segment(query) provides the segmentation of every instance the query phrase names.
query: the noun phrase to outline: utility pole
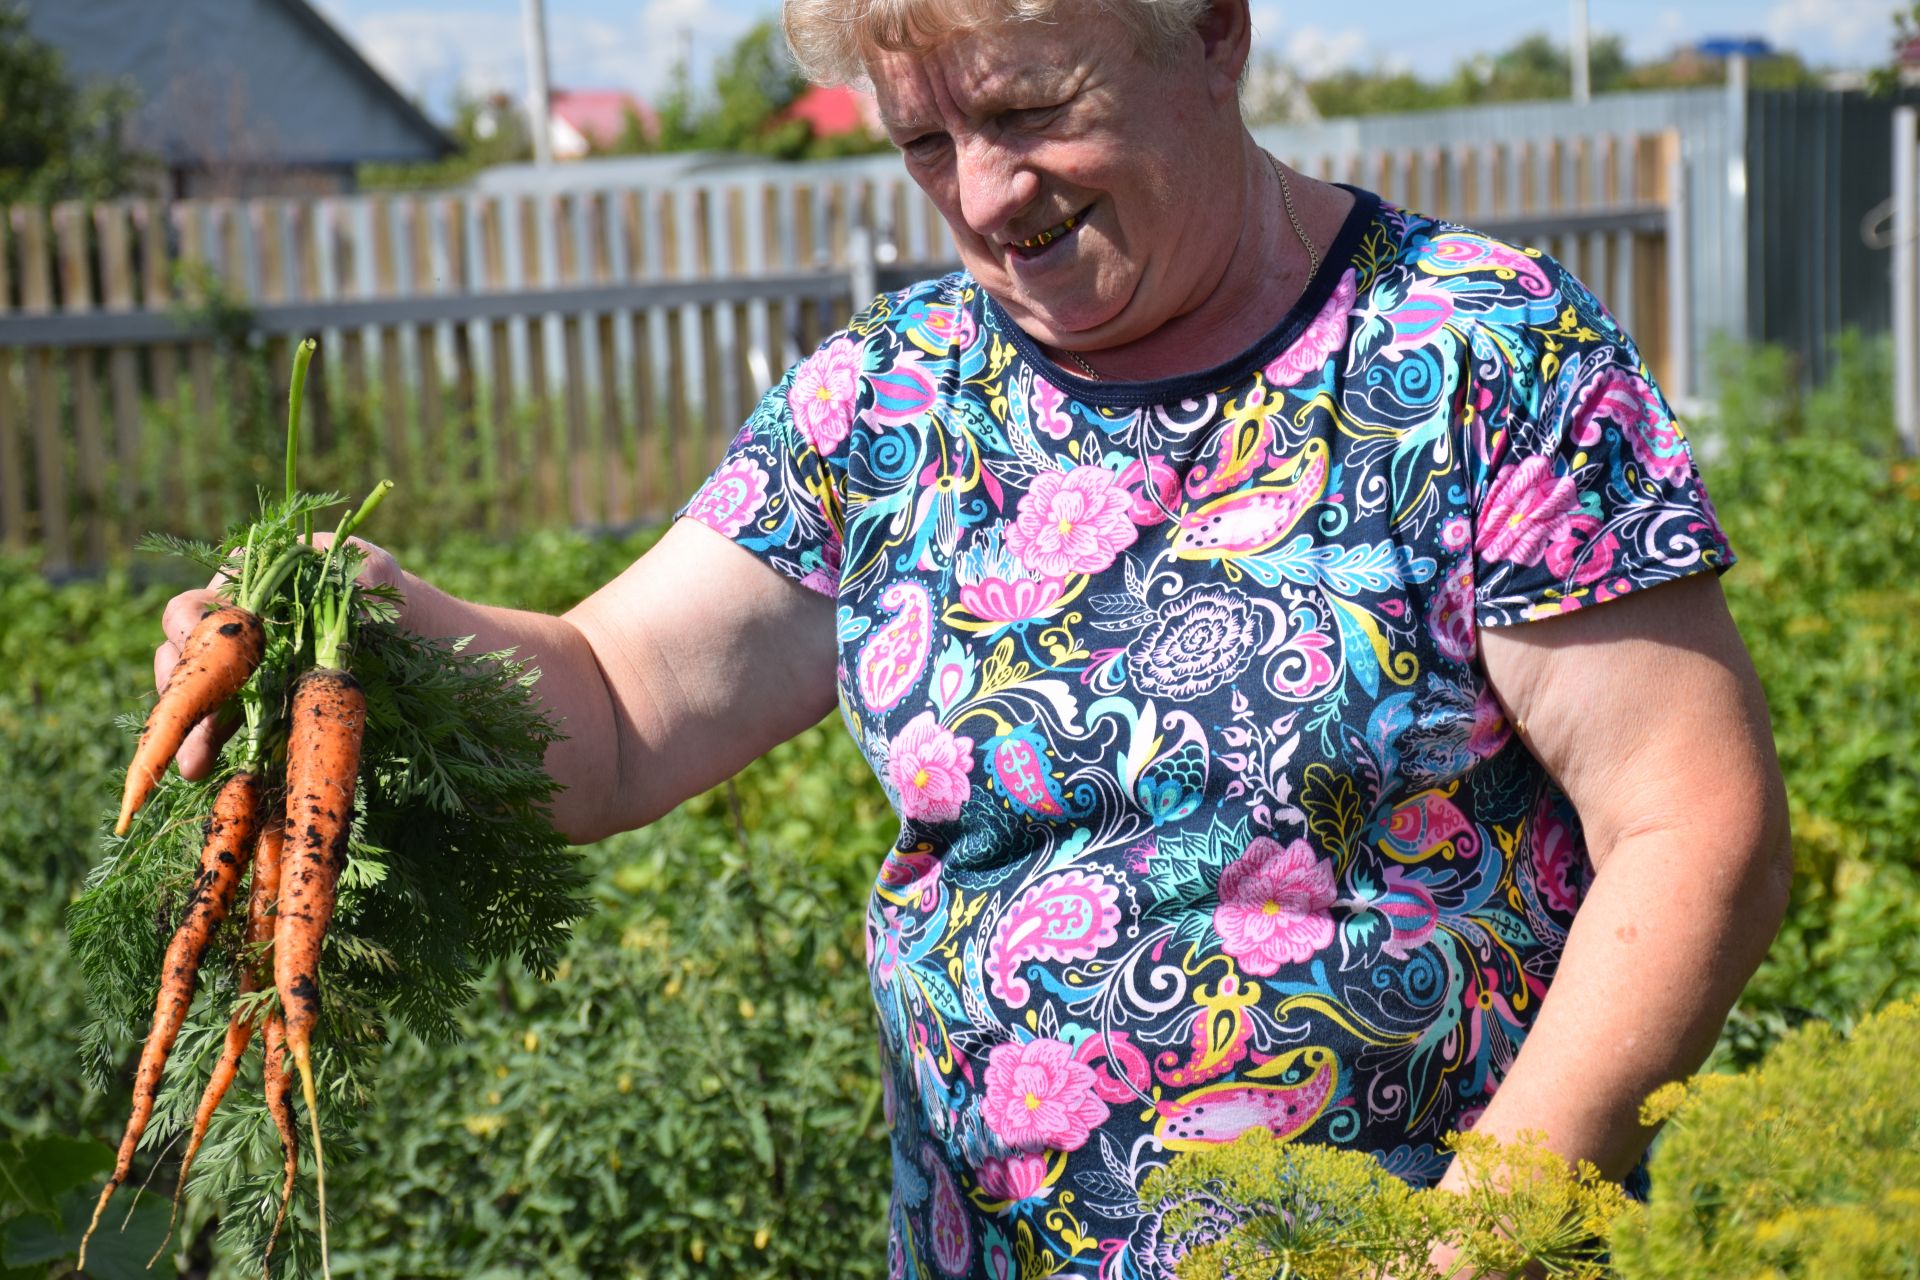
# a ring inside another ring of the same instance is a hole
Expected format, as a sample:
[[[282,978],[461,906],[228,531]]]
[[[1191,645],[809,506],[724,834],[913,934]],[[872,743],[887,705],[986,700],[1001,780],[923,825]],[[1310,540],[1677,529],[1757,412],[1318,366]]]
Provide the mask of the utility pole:
[[[546,167],[552,164],[547,42],[543,0],[523,0],[523,17],[528,67],[527,111],[536,165]]]
[[[1572,8],[1571,62],[1572,68],[1572,98],[1575,103],[1584,104],[1591,101],[1591,92],[1589,7],[1588,0],[1571,0]]]

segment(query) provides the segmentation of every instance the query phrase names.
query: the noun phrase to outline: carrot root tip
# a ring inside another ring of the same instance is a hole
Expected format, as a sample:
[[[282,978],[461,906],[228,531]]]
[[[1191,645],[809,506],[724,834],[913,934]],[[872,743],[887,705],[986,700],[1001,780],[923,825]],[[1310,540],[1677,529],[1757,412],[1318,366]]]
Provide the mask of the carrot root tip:
[[[110,1179],[97,1204],[88,1227],[81,1240],[78,1252],[77,1269],[84,1272],[88,1245],[92,1236],[97,1229],[105,1208],[113,1193],[120,1184],[117,1179]]]
[[[330,1280],[330,1257],[328,1241],[323,1149],[309,1048],[304,1043],[290,1046],[300,1073],[304,1098],[307,1106],[314,1147],[316,1174],[317,1213],[320,1239],[323,1280]]]

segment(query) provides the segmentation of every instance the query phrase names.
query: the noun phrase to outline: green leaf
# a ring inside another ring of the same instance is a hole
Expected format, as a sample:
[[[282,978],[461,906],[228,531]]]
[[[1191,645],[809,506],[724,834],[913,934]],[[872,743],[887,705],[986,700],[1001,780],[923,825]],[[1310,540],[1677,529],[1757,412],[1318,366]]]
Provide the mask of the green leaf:
[[[140,1197],[129,1220],[126,1210],[132,1191],[123,1189],[111,1200],[89,1245],[86,1275],[92,1280],[147,1280],[179,1274],[170,1258],[162,1255],[149,1270],[148,1261],[159,1248],[168,1228],[168,1211],[166,1199],[152,1195]],[[93,1214],[95,1197],[83,1189],[72,1189],[60,1198],[57,1217],[53,1223],[34,1216],[9,1222],[0,1238],[0,1264],[10,1268],[35,1267],[77,1255],[80,1241]]]
[[[0,1143],[0,1207],[16,1205],[49,1222],[58,1222],[60,1197],[111,1170],[114,1157],[112,1149],[96,1140],[46,1136],[18,1142]]]

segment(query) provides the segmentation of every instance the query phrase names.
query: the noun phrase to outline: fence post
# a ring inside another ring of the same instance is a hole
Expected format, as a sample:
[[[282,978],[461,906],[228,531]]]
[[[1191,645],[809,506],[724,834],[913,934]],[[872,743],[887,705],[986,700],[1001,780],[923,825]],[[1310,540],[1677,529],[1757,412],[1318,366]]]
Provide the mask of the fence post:
[[[1896,419],[1904,452],[1910,457],[1920,453],[1920,241],[1920,109],[1908,106],[1897,108],[1893,117],[1893,181],[1892,268],[1893,274]]]
[[[848,270],[851,295],[851,311],[856,314],[867,306],[878,293],[874,235],[866,217],[856,204],[850,224],[848,238]]]
[[[1667,280],[1669,368],[1666,391],[1670,401],[1690,401],[1694,393],[1693,364],[1692,268],[1690,230],[1691,219],[1688,178],[1684,139],[1675,131],[1667,137]]]

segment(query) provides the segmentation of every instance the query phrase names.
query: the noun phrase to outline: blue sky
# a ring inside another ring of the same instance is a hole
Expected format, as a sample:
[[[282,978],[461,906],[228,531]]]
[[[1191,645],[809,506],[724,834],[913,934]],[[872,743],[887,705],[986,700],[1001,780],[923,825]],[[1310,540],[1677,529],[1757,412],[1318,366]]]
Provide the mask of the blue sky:
[[[1404,67],[1437,75],[1473,54],[1500,49],[1533,30],[1565,38],[1571,8],[1567,0],[1379,0],[1357,6],[1282,0],[1252,0],[1261,45],[1309,72],[1343,65]],[[521,90],[525,80],[520,0],[317,0],[317,6],[384,72],[440,115],[457,88]],[[562,88],[626,88],[648,97],[657,95],[676,53],[684,49],[699,66],[775,7],[764,0],[546,0],[553,84]],[[1884,56],[1898,0],[1589,0],[1594,28],[1623,35],[1635,57],[1656,56],[1707,35],[1757,34],[1826,67],[1860,67]]]

